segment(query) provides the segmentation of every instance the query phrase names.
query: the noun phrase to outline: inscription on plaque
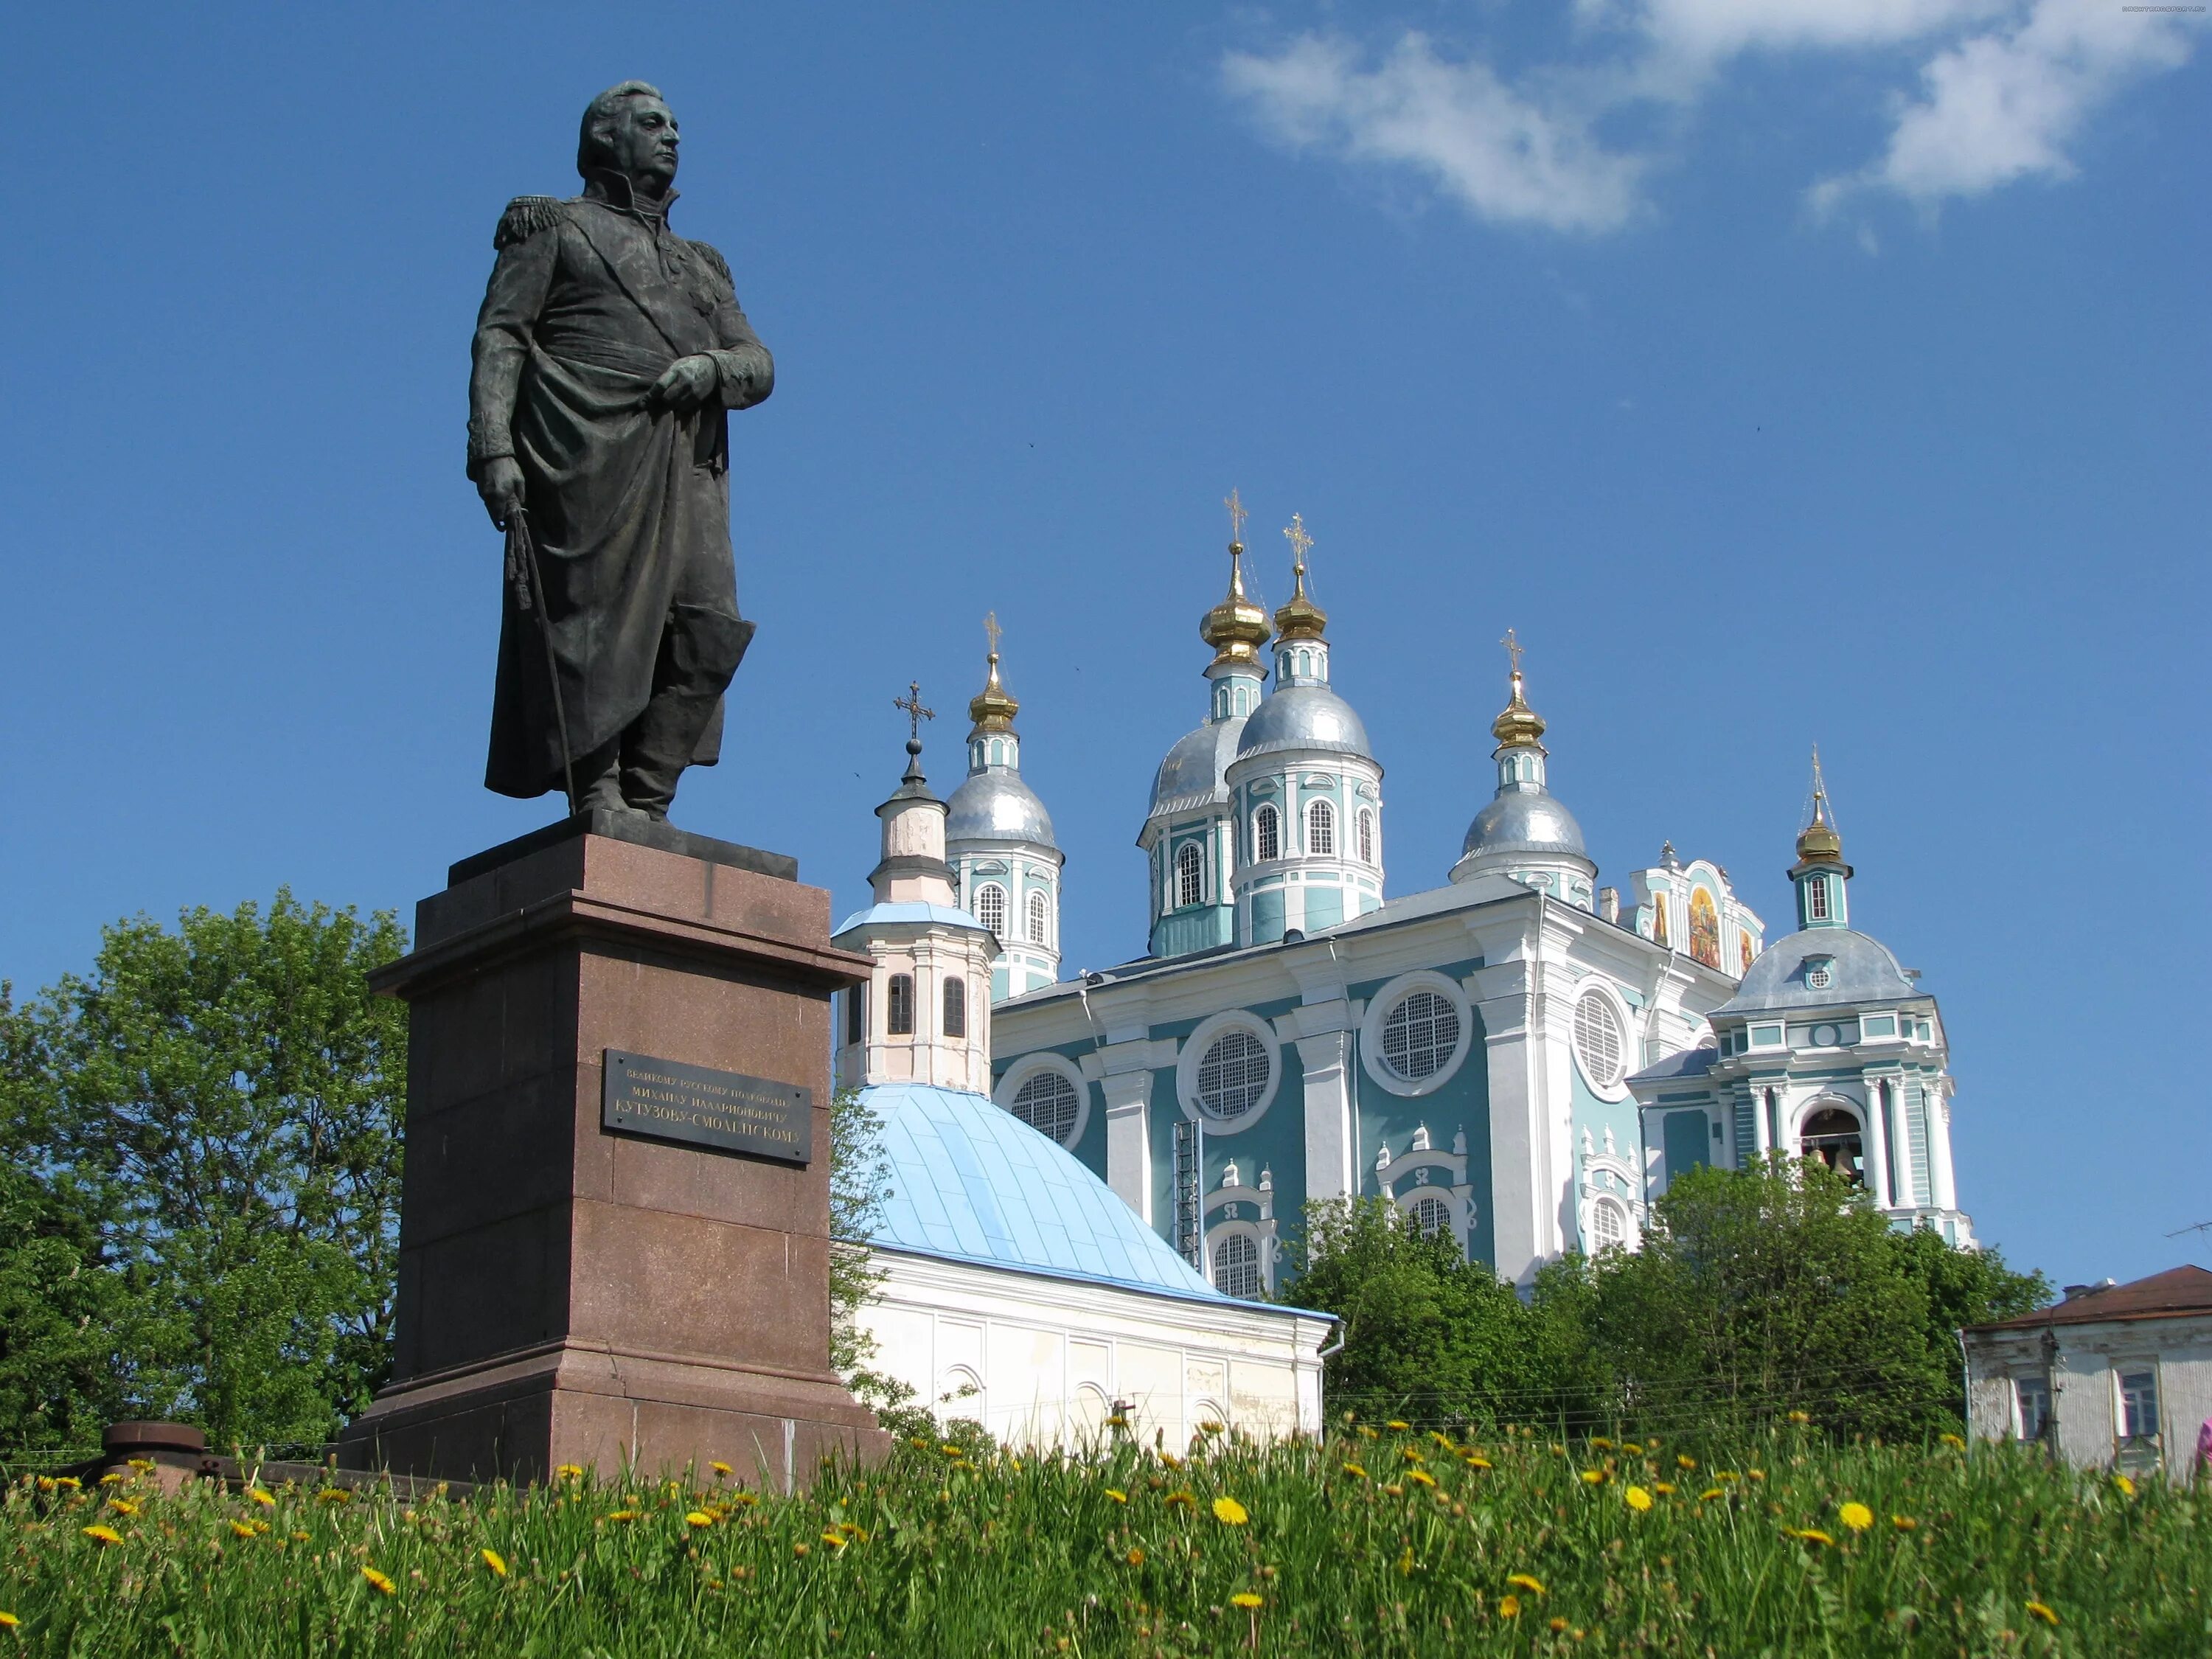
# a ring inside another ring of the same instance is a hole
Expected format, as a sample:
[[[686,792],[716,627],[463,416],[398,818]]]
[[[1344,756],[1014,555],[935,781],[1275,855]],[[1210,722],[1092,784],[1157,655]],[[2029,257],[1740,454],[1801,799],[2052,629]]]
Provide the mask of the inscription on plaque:
[[[603,1071],[603,1125],[607,1128],[803,1164],[811,1160],[811,1092],[805,1087],[611,1049],[605,1051]]]

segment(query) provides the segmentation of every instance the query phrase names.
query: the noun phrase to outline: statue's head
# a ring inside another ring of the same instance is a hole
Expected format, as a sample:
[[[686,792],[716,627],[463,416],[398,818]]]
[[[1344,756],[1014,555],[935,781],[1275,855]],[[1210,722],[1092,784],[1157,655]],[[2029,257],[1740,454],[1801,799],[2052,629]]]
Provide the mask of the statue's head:
[[[657,88],[641,81],[623,81],[595,97],[586,110],[580,126],[577,169],[587,180],[594,172],[611,171],[623,174],[634,185],[654,195],[665,193],[677,173],[678,143],[678,124]]]

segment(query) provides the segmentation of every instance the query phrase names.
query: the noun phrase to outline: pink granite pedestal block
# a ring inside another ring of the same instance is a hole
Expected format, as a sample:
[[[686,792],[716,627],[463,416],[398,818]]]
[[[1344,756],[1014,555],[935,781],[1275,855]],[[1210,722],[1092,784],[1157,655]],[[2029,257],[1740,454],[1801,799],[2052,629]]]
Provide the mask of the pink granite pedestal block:
[[[594,832],[538,836],[456,866],[454,884],[418,906],[416,948],[376,981],[410,1004],[409,1085],[394,1379],[342,1438],[343,1462],[438,1478],[539,1480],[563,1463],[660,1474],[722,1461],[754,1486],[788,1491],[834,1451],[878,1455],[889,1441],[828,1365],[830,995],[866,975],[868,961],[829,945],[829,894],[762,869],[791,866],[750,850],[660,830],[653,846]],[[811,1096],[811,1156],[804,1167],[602,1127],[602,1056],[611,1048],[797,1085]]]

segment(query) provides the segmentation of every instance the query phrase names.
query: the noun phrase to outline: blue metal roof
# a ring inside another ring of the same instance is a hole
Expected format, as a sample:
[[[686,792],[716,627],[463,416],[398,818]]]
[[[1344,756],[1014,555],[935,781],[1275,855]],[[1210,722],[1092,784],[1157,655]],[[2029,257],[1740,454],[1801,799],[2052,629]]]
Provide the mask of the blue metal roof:
[[[1890,950],[1869,936],[1848,928],[1824,927],[1799,931],[1766,946],[1745,975],[1730,1000],[1714,1011],[1715,1016],[1751,1016],[1778,1011],[1896,1002],[1929,995],[1906,975]],[[1816,958],[1826,959],[1830,983],[1817,991],[1808,983],[1807,967]]]
[[[933,924],[961,927],[977,931],[985,931],[978,920],[968,912],[947,907],[919,902],[878,903],[849,917],[834,931],[833,940],[860,927],[892,923]]]
[[[863,1088],[860,1097],[879,1115],[890,1190],[869,1243],[884,1248],[1231,1305],[1244,1305],[1218,1292],[1093,1173],[1060,1146],[981,1095],[909,1083],[888,1083]]]

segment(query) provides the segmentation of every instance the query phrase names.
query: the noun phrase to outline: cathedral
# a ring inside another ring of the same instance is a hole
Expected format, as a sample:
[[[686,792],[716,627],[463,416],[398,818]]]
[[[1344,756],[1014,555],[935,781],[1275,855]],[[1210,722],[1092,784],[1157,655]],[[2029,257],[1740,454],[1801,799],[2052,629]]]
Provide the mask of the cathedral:
[[[1813,807],[1790,866],[1796,929],[1776,941],[1717,865],[1663,848],[1656,863],[1604,885],[1571,809],[1548,788],[1547,735],[1513,639],[1494,738],[1495,785],[1435,886],[1388,884],[1385,769],[1355,708],[1337,688],[1326,613],[1309,592],[1306,530],[1292,520],[1292,593],[1271,616],[1247,593],[1241,538],[1230,544],[1227,593],[1202,616],[1204,719],[1165,750],[1135,839],[1148,858],[1143,957],[1062,981],[1057,930],[1064,861],[1046,805],[1022,778],[1018,704],[1001,680],[994,626],[986,684],[971,703],[966,775],[944,807],[944,901],[841,939],[885,963],[874,982],[845,996],[840,1079],[880,1086],[926,1071],[990,1103],[1083,1166],[1192,1277],[1238,1305],[1275,1296],[1305,1202],[1375,1194],[1519,1285],[1565,1252],[1637,1247],[1651,1204],[1674,1176],[1702,1164],[1739,1169],[1773,1152],[1820,1157],[1863,1186],[1892,1223],[1973,1243],[1953,1180],[1946,1038],[1935,1000],[1881,942],[1851,927],[1847,866],[1816,758]],[[932,1036],[943,1058],[896,1053],[889,1030],[975,1030],[966,1006],[988,984],[989,1036]],[[886,836],[885,881],[904,856]]]

